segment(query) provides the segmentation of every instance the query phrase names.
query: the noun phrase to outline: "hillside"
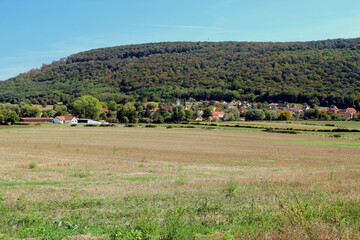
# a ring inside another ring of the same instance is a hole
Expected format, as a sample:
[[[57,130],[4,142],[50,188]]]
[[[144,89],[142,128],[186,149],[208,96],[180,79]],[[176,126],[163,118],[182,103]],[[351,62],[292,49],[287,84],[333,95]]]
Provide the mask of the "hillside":
[[[336,104],[340,106],[358,106],[360,99],[360,38],[305,42],[279,43],[229,42],[179,42],[133,45],[96,49],[76,54],[17,76],[4,82],[0,82],[0,102],[18,100],[22,98],[28,98],[35,102],[66,101],[85,94],[90,94],[102,100],[113,99],[120,102],[130,96],[134,99],[149,100],[184,98],[223,100],[240,99],[262,101],[282,101],[319,104]]]

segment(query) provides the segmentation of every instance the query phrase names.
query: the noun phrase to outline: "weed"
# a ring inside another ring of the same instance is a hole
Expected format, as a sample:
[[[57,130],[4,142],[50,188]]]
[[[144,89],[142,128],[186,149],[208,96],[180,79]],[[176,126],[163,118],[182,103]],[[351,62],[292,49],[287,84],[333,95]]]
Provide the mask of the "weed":
[[[81,178],[85,178],[91,176],[91,174],[89,170],[79,170],[75,171],[75,173],[71,175],[72,177]]]
[[[335,173],[332,171],[330,174],[330,180],[335,180]]]
[[[111,153],[116,154],[117,150],[116,146],[114,146],[113,151],[113,152]]]
[[[292,189],[292,197],[294,198],[294,202],[287,197],[277,195],[278,200],[280,209],[283,213],[283,215],[287,220],[289,224],[293,227],[299,227],[303,229],[309,239],[318,239],[319,232],[313,226],[311,222],[312,215],[312,211],[313,207],[307,202],[303,202],[297,193]]]
[[[28,209],[28,201],[25,197],[25,195],[23,192],[17,200],[16,205],[16,206],[18,210],[24,211]]]
[[[175,183],[179,185],[184,185],[186,182],[186,176],[182,175],[180,175],[175,179]]]
[[[29,163],[29,168],[31,169],[35,169],[37,167],[37,163],[33,161]]]
[[[237,192],[236,194],[238,187],[238,182],[236,182],[231,178],[226,187],[225,192],[226,196],[228,197],[232,197],[236,196]]]

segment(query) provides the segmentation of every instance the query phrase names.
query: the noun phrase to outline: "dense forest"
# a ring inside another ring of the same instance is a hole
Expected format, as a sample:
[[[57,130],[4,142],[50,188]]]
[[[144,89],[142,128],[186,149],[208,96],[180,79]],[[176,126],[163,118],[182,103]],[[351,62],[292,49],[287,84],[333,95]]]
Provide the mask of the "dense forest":
[[[60,101],[69,102],[80,96],[91,95],[103,101],[113,100],[119,103],[135,100],[146,101],[154,101],[192,98],[198,100],[228,100],[237,99],[254,101],[306,103],[316,105],[326,105],[335,104],[341,107],[354,107],[359,108],[360,98],[360,38],[305,42],[292,42],[284,43],[268,42],[264,43],[256,42],[174,42],[131,45],[97,49],[79,53],[43,66],[0,83],[0,102],[17,102],[23,99],[29,99],[34,103],[45,102],[49,104]]]

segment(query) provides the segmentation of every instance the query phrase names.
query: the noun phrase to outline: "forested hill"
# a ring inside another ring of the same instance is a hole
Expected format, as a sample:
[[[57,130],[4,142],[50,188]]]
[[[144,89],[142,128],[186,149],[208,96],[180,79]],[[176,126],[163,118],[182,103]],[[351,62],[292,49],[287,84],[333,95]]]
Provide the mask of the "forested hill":
[[[19,100],[24,97],[39,102],[68,101],[81,95],[90,94],[104,101],[113,99],[119,102],[131,97],[136,100],[151,100],[183,98],[222,100],[239,99],[261,101],[283,101],[316,104],[333,104],[359,107],[360,97],[360,38],[305,42],[274,43],[240,42],[176,42],[133,45],[96,49],[79,53],[30,71],[0,83],[0,102]]]

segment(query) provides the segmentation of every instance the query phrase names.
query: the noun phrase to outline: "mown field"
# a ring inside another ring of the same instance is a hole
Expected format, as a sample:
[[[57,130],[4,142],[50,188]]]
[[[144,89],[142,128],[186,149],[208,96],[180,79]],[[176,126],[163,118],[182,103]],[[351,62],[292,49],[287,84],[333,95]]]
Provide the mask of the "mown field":
[[[168,128],[162,127],[152,128],[138,127],[126,128],[122,126],[110,127],[75,127],[46,124],[39,126],[0,127],[0,239],[306,239],[360,239],[360,133],[347,133],[336,138],[327,133],[301,134],[290,134],[266,132],[259,129],[222,127],[204,128]],[[313,125],[302,125],[306,127],[318,127]]]

